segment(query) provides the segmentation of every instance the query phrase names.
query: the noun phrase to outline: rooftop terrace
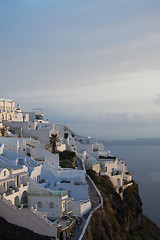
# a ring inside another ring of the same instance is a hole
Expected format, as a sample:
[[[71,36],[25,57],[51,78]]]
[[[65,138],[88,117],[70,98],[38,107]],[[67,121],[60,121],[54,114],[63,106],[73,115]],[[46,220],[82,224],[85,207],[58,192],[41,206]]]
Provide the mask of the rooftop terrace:
[[[52,191],[44,192],[35,192],[29,193],[29,195],[36,196],[48,196],[52,197],[53,196],[58,197],[56,196],[61,197],[63,197],[68,195],[68,192],[67,191],[59,190],[50,190]]]

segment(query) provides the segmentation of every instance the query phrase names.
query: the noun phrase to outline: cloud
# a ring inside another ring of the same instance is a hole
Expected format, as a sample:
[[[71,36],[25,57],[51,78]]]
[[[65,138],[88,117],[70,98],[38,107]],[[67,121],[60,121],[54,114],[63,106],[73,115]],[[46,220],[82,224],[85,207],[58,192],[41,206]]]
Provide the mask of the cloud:
[[[116,0],[110,1],[101,0],[97,2],[96,0],[90,1],[85,0],[79,1],[50,1],[22,1],[16,0],[14,4],[10,1],[2,1],[0,12],[0,26],[1,30],[0,43],[0,64],[1,68],[0,77],[4,88],[0,90],[2,97],[11,98],[17,102],[22,103],[26,111],[38,107],[42,107],[48,116],[58,121],[70,124],[87,132],[92,130],[96,135],[104,134],[103,128],[111,134],[116,134],[139,133],[141,128],[143,133],[150,134],[148,129],[153,128],[152,124],[158,128],[159,115],[144,112],[157,107],[160,101],[160,96],[158,96],[159,82],[160,44],[159,16],[160,3],[154,0],[130,1],[124,0],[120,1]],[[158,94],[154,105],[153,98]],[[153,131],[156,135],[158,131]]]
[[[154,102],[157,106],[158,105],[160,104],[160,94],[158,95],[157,96]]]
[[[1,70],[0,76],[8,88],[8,93],[11,92],[9,87],[13,81],[15,83],[12,88],[18,96],[24,89],[29,92],[39,90],[47,92],[51,88],[57,90],[63,88],[68,89],[84,85],[116,82],[117,81],[121,82],[123,77],[117,77],[129,73],[136,73],[144,69],[153,70],[159,70],[159,43],[158,39],[159,33],[157,23],[159,19],[158,14],[158,4],[147,1],[147,3],[134,1],[134,3],[123,1],[114,1],[114,3],[101,0],[98,4],[94,0],[91,5],[89,1],[83,1],[77,4],[73,1],[57,3],[50,1],[45,2],[41,1],[35,1],[33,5],[24,1],[24,4],[17,1],[15,5],[5,4],[1,17],[1,56],[0,60]],[[115,3],[118,7],[115,10]]]

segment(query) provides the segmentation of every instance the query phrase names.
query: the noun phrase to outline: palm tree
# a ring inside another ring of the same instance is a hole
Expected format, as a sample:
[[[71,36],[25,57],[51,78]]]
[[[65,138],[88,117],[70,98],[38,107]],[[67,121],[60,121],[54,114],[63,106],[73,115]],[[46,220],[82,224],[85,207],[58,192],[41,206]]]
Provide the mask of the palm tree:
[[[55,154],[56,152],[56,145],[58,141],[59,143],[59,139],[57,135],[57,134],[51,134],[50,141],[51,152]]]

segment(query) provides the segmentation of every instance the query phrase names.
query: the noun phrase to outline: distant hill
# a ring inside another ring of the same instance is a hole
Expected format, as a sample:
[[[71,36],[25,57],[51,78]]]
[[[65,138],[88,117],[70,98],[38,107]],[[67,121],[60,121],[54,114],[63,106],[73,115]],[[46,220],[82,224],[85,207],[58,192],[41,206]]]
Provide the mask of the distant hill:
[[[116,146],[129,145],[127,146],[135,145],[150,146],[160,146],[160,138],[138,138],[140,139],[130,140],[115,140],[111,141],[105,140],[100,140],[104,145],[108,145],[112,146],[110,145]]]

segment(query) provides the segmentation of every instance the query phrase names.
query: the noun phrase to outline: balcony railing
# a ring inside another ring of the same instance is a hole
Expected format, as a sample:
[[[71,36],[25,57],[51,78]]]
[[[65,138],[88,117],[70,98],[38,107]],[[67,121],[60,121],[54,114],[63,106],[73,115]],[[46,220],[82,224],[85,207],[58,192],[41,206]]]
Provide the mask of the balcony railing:
[[[23,183],[23,187],[27,186],[29,184],[27,183]]]
[[[50,190],[52,191],[40,192],[33,192],[29,193],[29,195],[34,196],[51,196],[49,197],[56,196],[63,197],[68,195],[68,191],[60,190]]]
[[[111,176],[120,175],[121,175],[121,172],[119,171],[113,171],[115,172],[111,172]]]
[[[12,194],[13,192],[13,190],[11,189],[7,189],[6,193],[5,191],[6,196],[8,196]]]
[[[19,187],[17,187],[14,189],[16,193],[17,192],[19,191]]]

